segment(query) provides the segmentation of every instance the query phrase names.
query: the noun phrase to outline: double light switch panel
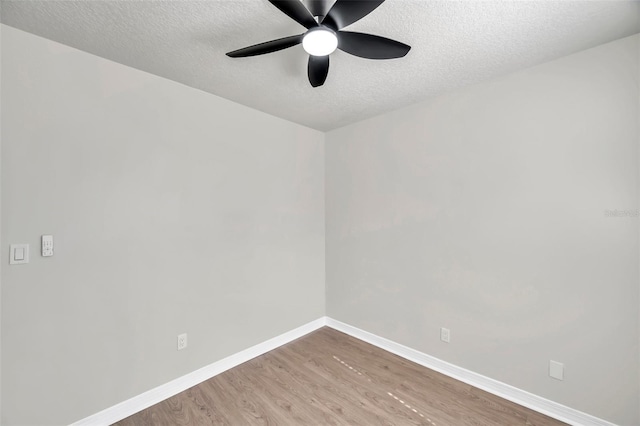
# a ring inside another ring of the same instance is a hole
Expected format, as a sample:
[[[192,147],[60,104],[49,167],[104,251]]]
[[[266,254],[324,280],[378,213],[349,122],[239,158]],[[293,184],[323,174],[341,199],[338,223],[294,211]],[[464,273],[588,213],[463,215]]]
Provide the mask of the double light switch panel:
[[[29,244],[10,244],[10,265],[19,264],[25,264],[29,263],[30,255]],[[42,235],[41,242],[41,253],[43,257],[48,257],[53,256],[54,252],[53,241],[53,235]]]

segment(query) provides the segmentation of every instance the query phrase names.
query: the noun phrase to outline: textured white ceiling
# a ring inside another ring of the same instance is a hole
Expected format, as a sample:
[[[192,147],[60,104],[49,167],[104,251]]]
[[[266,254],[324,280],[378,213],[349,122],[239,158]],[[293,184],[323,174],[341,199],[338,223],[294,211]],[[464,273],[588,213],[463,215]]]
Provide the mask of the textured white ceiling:
[[[307,56],[300,46],[267,55],[240,59],[227,58],[223,53],[263,41],[304,32],[303,28],[264,0],[152,1],[110,1],[90,0],[58,1],[2,0],[2,22],[9,25],[147,72],[153,73],[319,130],[328,130],[432,97],[447,91],[521,69],[639,32],[640,28],[640,3],[636,1],[456,1],[388,0],[372,13],[345,29],[382,35],[411,45],[412,49],[405,58],[382,61],[365,60],[338,51],[332,55],[329,75],[324,86],[312,89],[306,77]]]

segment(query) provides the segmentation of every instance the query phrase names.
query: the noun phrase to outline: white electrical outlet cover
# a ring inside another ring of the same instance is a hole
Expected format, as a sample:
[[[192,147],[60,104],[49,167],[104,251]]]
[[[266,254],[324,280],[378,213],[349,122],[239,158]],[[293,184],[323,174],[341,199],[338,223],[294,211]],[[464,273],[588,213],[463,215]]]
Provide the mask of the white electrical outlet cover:
[[[551,360],[550,359],[549,368],[549,373],[550,377],[551,377],[558,380],[563,380],[564,370],[564,365],[561,363]]]
[[[450,330],[446,328],[441,328],[441,333],[440,337],[442,341],[446,343],[450,343]]]
[[[181,350],[187,347],[187,334],[185,333],[178,335],[177,340],[177,349],[180,350]]]

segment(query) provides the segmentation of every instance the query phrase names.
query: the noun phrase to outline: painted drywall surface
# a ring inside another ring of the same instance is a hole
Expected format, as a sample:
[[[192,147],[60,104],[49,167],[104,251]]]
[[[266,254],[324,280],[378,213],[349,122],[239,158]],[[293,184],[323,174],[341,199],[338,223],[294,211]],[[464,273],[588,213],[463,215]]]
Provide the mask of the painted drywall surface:
[[[4,405],[2,424],[67,424],[324,315],[324,134],[181,85],[3,26],[2,45],[2,259],[7,259],[9,243],[31,243],[31,264],[2,268],[2,389]],[[55,254],[52,258],[39,257],[39,239],[42,234],[54,234]],[[176,351],[176,336],[188,332],[188,348]]]
[[[2,381],[2,329],[1,325],[2,311],[1,295],[2,281],[2,270],[3,266],[1,261],[0,264],[0,385]],[[2,95],[1,83],[2,79],[1,77],[2,73],[2,25],[0,25],[0,100]],[[2,134],[2,118],[1,101],[0,104],[0,171],[1,169],[1,156]],[[2,397],[1,384],[0,387],[0,422],[2,418]],[[2,18],[2,6],[0,3],[0,22]],[[2,232],[1,226],[0,227],[0,243],[2,240],[1,238]],[[1,195],[0,197],[0,218],[1,216]],[[0,188],[1,186],[1,172],[0,174]],[[1,218],[0,223],[1,224]]]
[[[638,218],[631,212],[626,217],[607,217],[606,210],[628,211],[638,207],[638,36],[633,36],[546,64],[327,133],[325,156],[327,315],[463,367],[593,415],[622,424],[638,424]],[[548,377],[549,359],[565,363],[565,381],[557,381]],[[451,328],[451,344],[439,342],[439,327]]]

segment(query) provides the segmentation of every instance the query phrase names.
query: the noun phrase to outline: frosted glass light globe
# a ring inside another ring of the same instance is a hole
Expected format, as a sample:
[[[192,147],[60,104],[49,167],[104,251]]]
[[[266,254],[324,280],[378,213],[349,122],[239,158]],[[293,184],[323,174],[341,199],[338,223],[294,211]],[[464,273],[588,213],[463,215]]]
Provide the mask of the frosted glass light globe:
[[[303,48],[309,55],[316,56],[325,56],[332,53],[337,49],[338,41],[336,34],[332,31],[324,27],[316,27],[318,28],[313,28],[308,31],[303,38],[302,44]]]

